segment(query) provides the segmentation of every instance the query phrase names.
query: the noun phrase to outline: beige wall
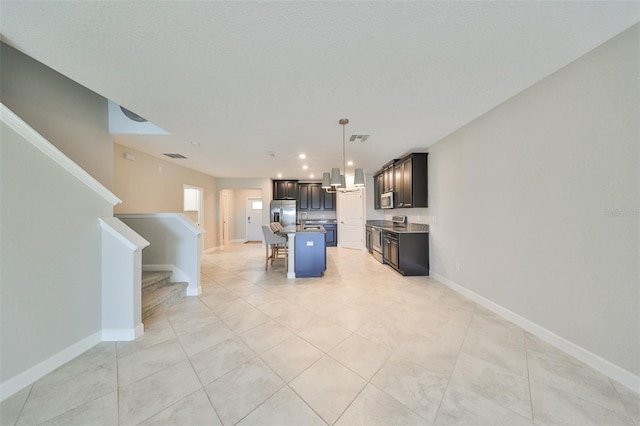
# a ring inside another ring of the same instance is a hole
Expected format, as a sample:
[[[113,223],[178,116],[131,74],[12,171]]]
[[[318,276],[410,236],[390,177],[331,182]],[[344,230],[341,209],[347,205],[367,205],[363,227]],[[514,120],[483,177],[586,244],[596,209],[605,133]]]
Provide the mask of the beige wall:
[[[46,66],[3,43],[0,44],[2,71],[0,75],[0,100],[50,142],[106,187],[112,190],[113,178],[113,165],[112,161],[113,145],[111,137],[108,132],[107,100],[101,96],[82,86]]]
[[[203,201],[203,226],[206,232],[203,237],[205,250],[217,246],[217,224],[216,220],[218,200],[215,178],[213,177],[117,144],[116,135],[113,153],[114,175],[114,185],[113,192],[124,202],[114,208],[114,213],[157,213],[164,212],[183,213],[183,184],[204,188]],[[124,152],[132,153],[135,158],[134,162],[124,159]]]
[[[639,252],[640,142],[639,29],[637,25],[521,93],[430,148],[430,208],[424,211],[438,219],[431,223],[431,259],[432,271],[636,375],[640,375],[640,277]]]

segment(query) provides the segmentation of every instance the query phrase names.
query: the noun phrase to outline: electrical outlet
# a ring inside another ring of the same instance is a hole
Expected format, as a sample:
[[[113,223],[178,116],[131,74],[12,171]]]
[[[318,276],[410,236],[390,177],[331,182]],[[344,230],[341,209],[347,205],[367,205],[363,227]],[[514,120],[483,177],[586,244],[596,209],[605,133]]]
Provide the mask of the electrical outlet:
[[[460,262],[456,262],[455,265],[456,270],[459,271],[461,270],[461,266]]]

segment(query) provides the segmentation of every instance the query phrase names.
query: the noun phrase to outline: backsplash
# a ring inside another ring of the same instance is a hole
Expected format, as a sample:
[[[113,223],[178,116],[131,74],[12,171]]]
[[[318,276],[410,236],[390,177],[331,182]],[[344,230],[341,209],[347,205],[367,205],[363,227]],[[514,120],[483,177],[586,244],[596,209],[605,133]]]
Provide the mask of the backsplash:
[[[433,221],[433,216],[429,215],[427,208],[417,208],[413,209],[392,209],[388,215],[385,210],[384,220],[391,220],[392,216],[400,214],[405,215],[408,223],[426,224],[431,225]]]
[[[297,212],[297,220],[304,219],[336,219],[336,211],[310,211],[308,212]]]

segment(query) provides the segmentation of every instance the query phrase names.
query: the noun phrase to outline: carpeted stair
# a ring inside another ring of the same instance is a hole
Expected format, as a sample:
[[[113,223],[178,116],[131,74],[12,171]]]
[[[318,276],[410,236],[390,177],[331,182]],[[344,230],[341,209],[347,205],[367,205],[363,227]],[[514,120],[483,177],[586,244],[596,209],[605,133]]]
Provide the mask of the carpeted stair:
[[[160,308],[171,304],[185,297],[188,283],[182,282],[171,283],[170,280],[172,273],[169,271],[146,271],[142,273],[142,318],[143,320],[153,314]]]

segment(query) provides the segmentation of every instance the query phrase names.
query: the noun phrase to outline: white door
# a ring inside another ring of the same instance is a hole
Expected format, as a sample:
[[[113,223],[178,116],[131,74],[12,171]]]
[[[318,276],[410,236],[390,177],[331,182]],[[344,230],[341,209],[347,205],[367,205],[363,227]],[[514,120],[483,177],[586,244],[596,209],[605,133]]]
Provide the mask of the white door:
[[[247,198],[246,209],[247,214],[246,225],[246,237],[248,241],[262,241],[262,225],[263,203],[261,198]]]
[[[339,229],[338,231],[339,245],[344,248],[361,249],[364,247],[364,224],[363,213],[364,209],[363,202],[364,197],[361,188],[360,190],[351,192],[339,193],[339,203],[338,207]]]

